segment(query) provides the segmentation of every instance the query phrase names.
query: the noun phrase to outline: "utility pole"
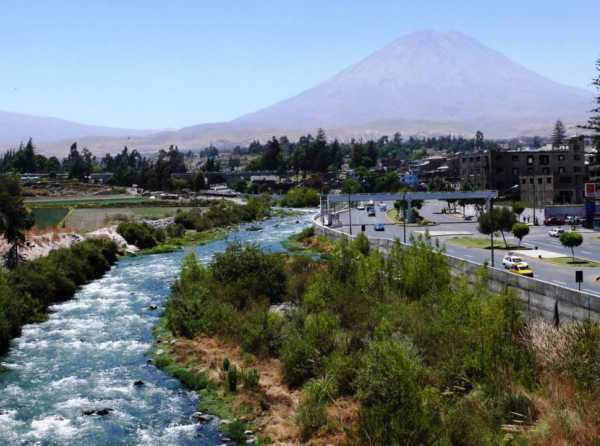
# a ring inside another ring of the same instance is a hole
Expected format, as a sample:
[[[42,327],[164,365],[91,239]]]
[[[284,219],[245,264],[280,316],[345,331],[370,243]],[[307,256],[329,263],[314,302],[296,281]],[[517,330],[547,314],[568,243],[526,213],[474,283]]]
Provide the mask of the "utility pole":
[[[489,203],[490,223],[491,228],[490,235],[490,239],[491,261],[491,265],[492,269],[495,265],[494,252],[494,236],[493,238],[494,232],[493,210],[493,199],[491,198]]]
[[[536,187],[536,180],[535,175],[532,176],[533,180],[533,225],[535,226],[537,225],[536,210],[536,202],[537,198]]]
[[[403,210],[404,211],[403,218],[403,241],[405,245],[406,243],[406,225],[407,213],[408,203],[406,200],[406,193],[404,193],[403,202],[404,203]]]

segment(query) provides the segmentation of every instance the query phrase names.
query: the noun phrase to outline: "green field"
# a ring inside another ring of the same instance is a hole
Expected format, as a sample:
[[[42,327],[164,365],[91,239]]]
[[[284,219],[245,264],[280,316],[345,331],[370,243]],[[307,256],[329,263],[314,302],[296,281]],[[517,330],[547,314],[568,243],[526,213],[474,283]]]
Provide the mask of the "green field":
[[[543,258],[544,261],[552,264],[564,266],[575,267],[584,267],[593,268],[600,267],[600,263],[598,262],[590,261],[583,259],[575,257],[575,260],[571,257],[559,257],[555,258]]]
[[[453,237],[449,239],[448,238],[447,243],[458,245],[463,247],[470,248],[490,249],[490,239],[481,237]],[[518,249],[525,249],[515,245],[510,245],[506,246],[501,238],[495,237],[494,242],[494,248],[500,250],[507,249],[511,250]]]
[[[65,226],[81,232],[88,232],[127,220],[163,218],[175,215],[178,209],[186,210],[190,208],[180,207],[164,207],[150,206],[148,207],[122,207],[110,208],[106,207],[98,208],[81,208],[73,209],[65,220]]]
[[[31,212],[34,222],[35,227],[39,229],[45,229],[53,227],[58,226],[68,213],[69,209],[65,207],[54,207],[50,208],[33,208]]]

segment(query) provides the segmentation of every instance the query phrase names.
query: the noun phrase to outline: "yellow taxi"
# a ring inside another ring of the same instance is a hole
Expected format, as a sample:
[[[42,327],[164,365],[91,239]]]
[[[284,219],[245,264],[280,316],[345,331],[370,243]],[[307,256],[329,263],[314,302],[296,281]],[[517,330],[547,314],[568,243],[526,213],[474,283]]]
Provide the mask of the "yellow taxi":
[[[534,273],[533,271],[527,263],[523,262],[519,262],[512,265],[509,269],[512,272],[519,275],[529,277],[534,277]]]

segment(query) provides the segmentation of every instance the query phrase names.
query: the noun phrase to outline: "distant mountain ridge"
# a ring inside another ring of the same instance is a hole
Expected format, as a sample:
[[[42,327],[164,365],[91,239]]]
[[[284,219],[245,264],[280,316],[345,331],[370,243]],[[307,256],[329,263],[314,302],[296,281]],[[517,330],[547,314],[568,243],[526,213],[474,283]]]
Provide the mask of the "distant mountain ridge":
[[[138,136],[127,130],[103,129],[107,132],[125,132],[119,135],[95,134],[89,129],[79,137],[81,143],[100,152],[115,152],[126,144],[144,152],[155,151],[172,143],[187,149],[196,149],[211,144],[227,147],[285,134],[293,138],[321,127],[331,136],[346,139],[353,137],[376,137],[398,131],[406,135],[472,134],[481,129],[488,137],[508,137],[549,133],[554,121],[561,119],[570,126],[584,122],[593,101],[592,93],[583,89],[560,84],[511,61],[504,55],[459,32],[418,31],[400,38],[322,83],[286,100],[228,122],[196,125],[178,130]],[[45,146],[52,151],[65,149],[65,141]],[[8,138],[0,131],[0,143]],[[38,134],[31,134],[35,140],[44,139]]]
[[[0,144],[6,144],[15,145],[21,142],[25,142],[31,137],[37,142],[44,142],[86,137],[109,137],[142,136],[147,135],[154,132],[146,130],[134,130],[82,124],[62,119],[51,117],[27,115],[27,114],[0,111]]]

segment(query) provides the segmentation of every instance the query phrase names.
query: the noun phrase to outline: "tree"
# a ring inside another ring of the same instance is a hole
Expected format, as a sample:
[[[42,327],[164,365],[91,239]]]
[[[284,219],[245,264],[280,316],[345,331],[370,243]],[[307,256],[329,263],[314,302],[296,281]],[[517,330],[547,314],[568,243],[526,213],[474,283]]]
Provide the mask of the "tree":
[[[514,223],[512,227],[512,233],[519,241],[519,246],[521,246],[522,240],[525,236],[529,234],[530,230],[528,225],[523,223]]]
[[[18,264],[21,258],[19,253],[19,249],[25,242],[25,231],[29,229],[33,226],[33,220],[30,214],[24,206],[20,182],[17,176],[0,175],[0,234],[3,235],[11,247],[6,255],[6,266],[9,268],[15,268]]]
[[[583,241],[582,235],[574,231],[568,231],[561,234],[559,239],[562,245],[571,249],[572,256],[572,260],[575,260],[574,252],[574,248],[580,246]]]
[[[355,180],[352,178],[347,178],[344,182],[342,188],[342,193],[345,194],[352,194],[360,192],[361,188],[360,184]]]
[[[262,169],[272,171],[277,170],[281,167],[282,163],[282,158],[281,147],[279,141],[274,137],[267,142],[261,161],[261,165]]]
[[[566,131],[564,125],[561,120],[557,120],[555,124],[552,136],[552,145],[554,148],[558,148],[563,145],[564,145],[566,137]]]
[[[501,233],[506,249],[508,246],[505,236],[505,231],[511,231],[513,226],[516,222],[515,214],[509,209],[505,207],[500,208],[493,208],[491,212],[486,212],[481,214],[478,220],[480,232],[488,235],[498,231]]]
[[[514,201],[512,204],[512,209],[513,213],[515,213],[520,220],[521,213],[522,214],[523,213],[525,209],[525,205],[521,202],[517,201]]]
[[[484,135],[481,131],[477,131],[475,137],[475,149],[478,150],[483,150],[484,144]]]
[[[197,192],[204,189],[205,187],[205,179],[204,175],[202,171],[198,171],[194,176],[192,180],[192,189],[196,192]]]
[[[588,119],[588,123],[581,127],[592,131],[595,133],[593,135],[594,145],[597,150],[600,150],[600,57],[596,62],[596,70],[598,71],[598,75],[593,79],[592,83],[598,92],[598,96],[596,98],[596,107],[591,110],[592,116]]]

